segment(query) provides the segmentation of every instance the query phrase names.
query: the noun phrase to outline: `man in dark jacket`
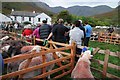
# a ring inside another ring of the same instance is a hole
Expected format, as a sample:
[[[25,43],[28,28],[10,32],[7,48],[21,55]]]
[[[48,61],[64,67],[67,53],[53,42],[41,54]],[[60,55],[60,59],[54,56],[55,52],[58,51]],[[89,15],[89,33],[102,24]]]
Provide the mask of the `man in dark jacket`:
[[[54,35],[54,39],[56,42],[65,43],[66,43],[66,38],[65,34],[69,31],[69,29],[63,25],[63,19],[59,19],[58,22],[58,24],[54,26],[54,29],[53,27],[52,31],[47,39],[48,39],[52,38],[50,37]]]
[[[41,39],[46,39],[50,33],[51,31],[51,26],[47,24],[47,21],[45,20],[41,21],[43,22],[43,26],[42,24],[39,30],[40,38]]]
[[[82,45],[84,46],[85,37],[86,37],[85,29],[82,23],[82,20],[79,20],[80,24],[80,27],[79,28],[84,32],[84,36],[83,40],[82,44],[83,43]]]
[[[39,29],[40,40],[41,39],[46,39],[49,35],[51,31],[51,26],[47,24],[47,21],[45,20],[42,21],[43,23]],[[39,44],[42,45],[44,43]]]

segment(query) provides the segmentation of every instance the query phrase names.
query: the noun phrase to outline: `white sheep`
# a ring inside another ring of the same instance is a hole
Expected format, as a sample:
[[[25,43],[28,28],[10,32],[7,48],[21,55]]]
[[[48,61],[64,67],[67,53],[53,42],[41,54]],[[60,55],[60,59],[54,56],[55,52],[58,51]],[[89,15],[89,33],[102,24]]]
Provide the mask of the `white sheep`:
[[[23,74],[22,78],[32,78],[42,73],[41,71],[43,70],[40,69],[35,70],[24,74]],[[40,57],[36,57],[32,58],[31,63],[30,61],[29,67],[36,66],[34,65],[39,65],[43,63],[42,58],[42,56],[38,56]],[[53,59],[53,54],[51,53],[49,53],[45,55],[46,57],[46,62],[52,61],[54,58]],[[24,69],[26,64],[27,64],[27,60],[24,60],[26,61],[21,62],[19,66],[19,70],[20,70]],[[49,71],[53,69],[54,68],[54,64],[51,65],[46,67],[46,70]],[[50,80],[50,75],[48,77]]]
[[[83,54],[82,52],[82,57],[80,57],[76,65],[71,74],[71,77],[75,79],[81,79],[85,78],[88,79],[89,77],[89,80],[92,80],[90,79],[94,80],[94,78],[92,74],[90,69],[90,65],[91,63],[89,59],[92,57],[91,52],[92,51],[89,50],[85,51]]]
[[[42,73],[41,71],[43,70],[40,69],[38,69],[24,74],[23,73],[22,78],[32,78]],[[32,58],[32,59],[28,67],[33,67],[31,66],[39,65],[43,63],[42,58],[42,56],[38,56],[40,57],[36,57]],[[47,62],[54,60],[53,53],[47,53],[46,55],[45,53],[46,61]],[[20,63],[18,71],[19,70],[21,70],[25,68],[25,64],[26,65],[28,60],[24,60],[24,61]],[[48,72],[52,70],[53,69],[55,64],[51,64],[53,65],[50,65],[46,67],[46,71],[48,71]],[[33,49],[29,51],[37,50],[35,51],[40,52],[41,48],[40,50],[39,46],[34,46],[36,47],[32,48]],[[64,57],[58,52],[56,52],[56,55],[58,55],[58,57]],[[49,78],[47,79],[50,79],[50,75],[46,76]],[[24,47],[24,49],[25,49],[25,48]],[[23,49],[22,48],[22,50],[23,50]]]

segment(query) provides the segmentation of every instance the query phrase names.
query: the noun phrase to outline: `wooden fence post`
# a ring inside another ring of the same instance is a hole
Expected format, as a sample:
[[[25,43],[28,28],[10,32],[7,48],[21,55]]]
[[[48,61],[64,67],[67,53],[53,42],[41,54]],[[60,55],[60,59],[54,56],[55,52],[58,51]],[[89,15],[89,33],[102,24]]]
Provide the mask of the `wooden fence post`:
[[[36,39],[34,35],[33,38],[33,44],[36,45]]]
[[[71,59],[72,67],[71,65],[71,70],[75,69],[74,68],[75,59],[76,49],[76,43],[74,42],[72,42],[71,47],[72,45],[71,52],[71,57],[72,55]]]
[[[105,51],[105,55],[103,67],[103,73],[102,74],[104,78],[106,77],[107,73],[108,62],[109,58],[110,52],[111,51],[107,50]]]
[[[98,38],[98,42],[100,42],[100,39],[101,33],[99,33]]]

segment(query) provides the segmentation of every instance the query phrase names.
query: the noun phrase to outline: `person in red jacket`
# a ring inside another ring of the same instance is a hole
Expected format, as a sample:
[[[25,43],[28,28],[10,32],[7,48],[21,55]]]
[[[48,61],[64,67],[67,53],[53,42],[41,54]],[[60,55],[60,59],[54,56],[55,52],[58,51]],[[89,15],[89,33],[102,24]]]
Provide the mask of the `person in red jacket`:
[[[31,24],[27,25],[23,28],[25,28],[22,33],[22,36],[24,36],[28,42],[31,42],[30,38],[32,37],[33,30],[31,29],[31,25],[29,25]]]

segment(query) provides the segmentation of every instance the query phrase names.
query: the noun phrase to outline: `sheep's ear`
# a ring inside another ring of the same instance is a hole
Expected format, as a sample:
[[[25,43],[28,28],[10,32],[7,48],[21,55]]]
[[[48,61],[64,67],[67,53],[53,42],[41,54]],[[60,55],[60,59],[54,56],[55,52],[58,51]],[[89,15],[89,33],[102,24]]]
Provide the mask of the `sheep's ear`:
[[[94,55],[90,55],[90,60],[93,56]]]

